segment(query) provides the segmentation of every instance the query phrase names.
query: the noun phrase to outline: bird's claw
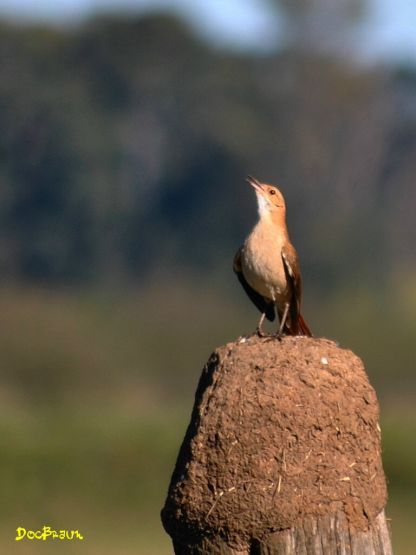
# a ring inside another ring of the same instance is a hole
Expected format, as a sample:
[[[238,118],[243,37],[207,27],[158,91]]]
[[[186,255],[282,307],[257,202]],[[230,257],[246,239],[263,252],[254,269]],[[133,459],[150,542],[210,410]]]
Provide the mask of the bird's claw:
[[[263,338],[267,336],[267,334],[259,327],[257,327],[255,331],[255,333],[256,333],[258,337]]]

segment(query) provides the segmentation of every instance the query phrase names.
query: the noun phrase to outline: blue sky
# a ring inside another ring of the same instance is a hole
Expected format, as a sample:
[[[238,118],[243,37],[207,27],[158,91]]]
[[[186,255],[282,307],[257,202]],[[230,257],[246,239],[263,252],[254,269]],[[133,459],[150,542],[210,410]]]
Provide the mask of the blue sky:
[[[276,28],[279,29],[279,18],[268,8],[268,0],[0,0],[0,14],[11,18],[28,20],[37,19],[50,20],[61,23],[85,17],[99,11],[117,10],[124,8],[140,11],[148,11],[165,8],[178,13],[184,17],[204,36],[220,45],[248,48],[264,49],[276,40]],[[369,17],[367,25],[357,35],[356,41],[365,58],[388,59],[407,59],[416,62],[416,0],[369,0]]]

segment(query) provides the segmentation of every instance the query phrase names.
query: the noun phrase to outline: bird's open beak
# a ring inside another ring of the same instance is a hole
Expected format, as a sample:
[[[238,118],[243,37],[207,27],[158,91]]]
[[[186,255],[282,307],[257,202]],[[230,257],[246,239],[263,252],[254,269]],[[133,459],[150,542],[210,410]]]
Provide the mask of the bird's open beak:
[[[264,193],[262,185],[257,179],[251,176],[248,176],[246,179],[247,182],[257,191],[261,193]]]

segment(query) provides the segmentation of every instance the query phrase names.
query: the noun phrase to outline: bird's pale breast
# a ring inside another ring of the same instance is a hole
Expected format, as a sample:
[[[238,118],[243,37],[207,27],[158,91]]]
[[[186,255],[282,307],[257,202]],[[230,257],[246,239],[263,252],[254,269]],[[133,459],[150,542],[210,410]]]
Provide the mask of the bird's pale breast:
[[[263,296],[276,301],[286,293],[287,286],[287,282],[282,259],[281,252],[285,237],[276,233],[276,227],[260,220],[244,243],[241,262],[243,275],[251,287]]]

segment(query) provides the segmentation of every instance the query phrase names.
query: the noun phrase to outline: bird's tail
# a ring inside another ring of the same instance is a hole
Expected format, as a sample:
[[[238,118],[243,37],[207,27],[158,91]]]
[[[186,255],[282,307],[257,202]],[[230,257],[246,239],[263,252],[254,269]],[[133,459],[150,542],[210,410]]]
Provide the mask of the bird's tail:
[[[312,333],[309,327],[301,314],[300,313],[298,319],[299,335],[303,335],[312,337]]]
[[[309,327],[301,314],[298,314],[297,319],[287,319],[285,324],[284,331],[287,335],[296,336],[300,335],[312,337],[313,335]]]

